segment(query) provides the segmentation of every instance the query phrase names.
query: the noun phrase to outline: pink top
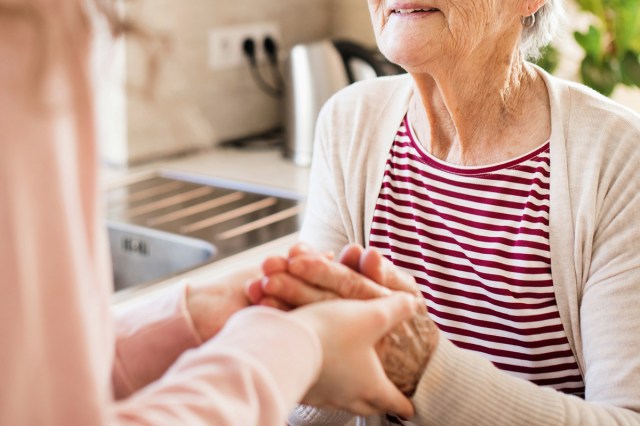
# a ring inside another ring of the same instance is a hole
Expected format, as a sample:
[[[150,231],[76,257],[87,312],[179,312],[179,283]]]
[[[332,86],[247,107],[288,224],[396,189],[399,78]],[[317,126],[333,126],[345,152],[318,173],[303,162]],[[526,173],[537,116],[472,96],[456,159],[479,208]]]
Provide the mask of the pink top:
[[[98,189],[92,94],[86,73],[86,40],[80,32],[58,27],[50,34],[51,45],[67,45],[72,52],[81,52],[67,64],[48,61],[49,71],[44,77],[35,72],[42,64],[32,59],[47,57],[26,14],[0,20],[0,124],[0,425],[182,424],[253,425],[280,424],[318,374],[321,362],[321,349],[316,336],[302,324],[284,314],[263,308],[250,308],[237,315],[216,338],[180,356],[185,349],[200,345],[186,309],[184,288],[177,289],[117,319],[114,328],[109,307],[111,275]],[[70,13],[72,1],[46,1],[45,19],[78,18]],[[47,100],[42,104],[28,98],[37,86]],[[116,402],[113,389],[118,397],[131,396]]]

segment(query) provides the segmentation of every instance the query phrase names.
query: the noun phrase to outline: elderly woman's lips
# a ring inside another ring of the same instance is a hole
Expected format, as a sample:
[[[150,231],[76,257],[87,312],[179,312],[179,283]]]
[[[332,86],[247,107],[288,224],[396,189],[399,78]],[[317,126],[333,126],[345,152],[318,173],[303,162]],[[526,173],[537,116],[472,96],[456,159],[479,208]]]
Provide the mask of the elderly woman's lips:
[[[399,9],[392,9],[391,12],[392,14],[401,15],[407,15],[421,13],[429,13],[436,12],[439,10],[435,8],[401,8],[403,9],[397,8]]]

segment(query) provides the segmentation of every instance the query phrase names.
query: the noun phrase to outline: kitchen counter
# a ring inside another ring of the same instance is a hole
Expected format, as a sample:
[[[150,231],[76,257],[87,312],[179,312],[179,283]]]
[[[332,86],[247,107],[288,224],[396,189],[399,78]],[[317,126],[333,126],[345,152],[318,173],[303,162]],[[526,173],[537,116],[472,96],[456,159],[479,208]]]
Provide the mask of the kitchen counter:
[[[159,170],[190,174],[219,179],[223,179],[269,187],[286,191],[291,191],[302,195],[307,191],[309,168],[295,166],[292,162],[284,158],[279,150],[272,148],[229,148],[217,147],[201,153],[169,160],[159,161],[129,169],[115,169],[107,167],[103,167],[102,183],[105,188],[117,186],[131,179],[135,179],[142,175],[153,173]]]
[[[251,187],[258,187],[298,197],[304,197],[308,186],[309,169],[297,166],[283,157],[280,151],[274,148],[227,148],[217,147],[208,151],[186,157],[160,161],[125,170],[103,167],[102,172],[102,185],[105,190],[161,172],[209,181],[225,180],[245,184]],[[114,294],[112,300],[116,309],[147,295],[175,284],[185,279],[195,285],[212,281],[218,277],[254,265],[258,265],[268,255],[285,254],[290,246],[297,241],[297,234],[292,234],[244,252],[203,266],[163,281],[144,287],[125,290]]]

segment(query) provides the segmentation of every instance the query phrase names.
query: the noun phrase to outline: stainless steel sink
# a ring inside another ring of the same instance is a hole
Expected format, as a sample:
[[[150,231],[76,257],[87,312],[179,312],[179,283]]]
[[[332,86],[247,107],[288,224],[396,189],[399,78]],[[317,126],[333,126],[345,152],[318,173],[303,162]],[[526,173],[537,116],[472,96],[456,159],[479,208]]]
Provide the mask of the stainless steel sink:
[[[180,175],[163,172],[142,178],[107,191],[106,204],[111,251],[113,260],[116,291],[152,283],[208,263],[217,261],[295,232],[299,229],[303,205],[301,199],[293,194],[257,187],[193,176]]]
[[[205,241],[143,227],[123,223],[109,222],[108,227],[108,232],[113,265],[114,285],[116,291],[164,278],[193,268],[215,259],[216,249],[213,245]]]

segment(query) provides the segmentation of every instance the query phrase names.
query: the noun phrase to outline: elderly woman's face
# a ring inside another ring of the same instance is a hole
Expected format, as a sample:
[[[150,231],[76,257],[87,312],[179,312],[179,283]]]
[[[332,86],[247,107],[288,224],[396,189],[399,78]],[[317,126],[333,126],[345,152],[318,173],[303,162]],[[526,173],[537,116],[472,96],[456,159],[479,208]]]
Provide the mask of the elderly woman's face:
[[[508,34],[519,34],[522,3],[520,0],[368,0],[369,7],[379,48],[391,61],[399,64],[408,70],[418,72],[428,70],[432,61],[437,60],[441,64],[456,61],[479,49],[493,50],[496,42]]]

